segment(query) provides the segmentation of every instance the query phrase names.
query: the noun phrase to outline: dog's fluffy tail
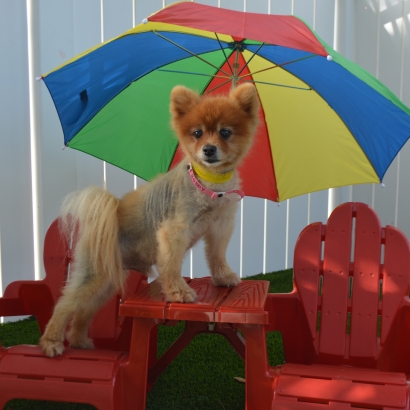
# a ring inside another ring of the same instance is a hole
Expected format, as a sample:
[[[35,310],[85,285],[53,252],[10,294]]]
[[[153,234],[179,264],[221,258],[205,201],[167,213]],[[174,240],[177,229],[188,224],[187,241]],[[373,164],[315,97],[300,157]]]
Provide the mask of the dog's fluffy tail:
[[[61,230],[68,239],[77,227],[78,239],[75,253],[74,264],[75,268],[81,265],[86,266],[95,274],[101,274],[108,278],[119,293],[124,291],[127,274],[123,267],[121,254],[118,241],[119,224],[117,214],[119,199],[114,196],[107,191],[98,187],[90,187],[81,191],[68,195],[63,202],[61,214]]]

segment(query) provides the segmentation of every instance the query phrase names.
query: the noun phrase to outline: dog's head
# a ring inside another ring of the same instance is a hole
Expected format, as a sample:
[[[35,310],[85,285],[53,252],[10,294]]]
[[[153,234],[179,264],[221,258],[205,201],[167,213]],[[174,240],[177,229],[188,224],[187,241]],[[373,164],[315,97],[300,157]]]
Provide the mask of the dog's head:
[[[177,134],[181,148],[189,159],[208,168],[212,167],[215,172],[225,172],[236,167],[251,146],[258,122],[259,101],[255,87],[249,83],[245,83],[230,91],[229,96],[201,96],[197,93],[183,86],[177,86],[172,90],[170,108],[172,119],[172,125]]]

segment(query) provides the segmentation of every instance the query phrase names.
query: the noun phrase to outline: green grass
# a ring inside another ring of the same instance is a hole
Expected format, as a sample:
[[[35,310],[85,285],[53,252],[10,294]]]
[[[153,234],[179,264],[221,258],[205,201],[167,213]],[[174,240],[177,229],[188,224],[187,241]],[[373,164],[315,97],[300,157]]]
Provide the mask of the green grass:
[[[244,362],[226,340],[221,335],[201,334],[196,336],[190,344],[171,364],[162,374],[155,383],[153,389],[148,393],[147,404],[147,410],[238,410],[244,408],[244,384],[236,381],[235,377],[244,377]],[[40,334],[35,318],[29,318],[21,321],[0,325],[0,339],[4,347],[19,344],[37,344]],[[4,409],[9,410],[92,410],[96,407],[84,404],[22,400],[16,399],[9,402]],[[283,293],[292,291],[292,269],[263,275],[261,274],[247,278],[269,280],[271,293]],[[161,355],[183,331],[184,322],[180,322],[177,326],[158,326],[158,354]],[[284,358],[281,335],[275,332],[269,332],[267,336],[268,357],[270,365],[277,365],[284,362]]]

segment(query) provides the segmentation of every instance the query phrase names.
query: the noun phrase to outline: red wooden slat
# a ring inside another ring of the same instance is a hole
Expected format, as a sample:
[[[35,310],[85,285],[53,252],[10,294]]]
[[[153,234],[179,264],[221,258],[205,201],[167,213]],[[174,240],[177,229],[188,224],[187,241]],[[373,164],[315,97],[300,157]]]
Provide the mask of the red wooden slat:
[[[299,292],[304,308],[308,322],[312,339],[314,340],[316,336],[316,330],[317,312],[319,289],[319,279],[321,260],[321,251],[322,243],[321,239],[322,223],[313,223],[304,229],[299,236],[295,246],[294,261],[294,279],[297,290]]]
[[[354,265],[352,305],[350,341],[350,356],[357,357],[376,357],[377,349],[377,328],[379,296],[379,278],[381,246],[381,239],[382,233],[379,219],[373,210],[365,204],[357,204],[356,228],[355,237]]]
[[[382,299],[382,315],[381,338],[381,345],[385,342],[388,333],[390,329],[391,325],[404,296],[408,295],[409,286],[410,264],[410,248],[408,240],[401,231],[391,226],[386,226],[385,250],[383,276]]]
[[[353,208],[353,204],[345,204],[335,209],[329,218],[326,230],[323,269],[322,304],[321,327],[321,332],[319,346],[319,352],[343,357],[345,352],[346,332],[349,279],[350,256],[351,252],[351,239]]]
[[[59,230],[59,219],[55,219],[47,231],[44,242],[44,247],[43,260],[46,273],[46,277],[45,280],[49,287],[55,302],[56,302],[61,295],[61,288],[65,283],[67,275],[67,267],[70,262],[71,254],[68,243]]]
[[[125,355],[120,352],[97,350],[84,350],[67,349],[63,356],[54,359],[46,358],[39,347],[21,345],[22,346],[11,347],[1,361],[0,374],[16,375],[20,377],[58,378],[70,380],[97,381],[108,381],[112,379],[116,366],[117,361]]]
[[[276,397],[273,402],[271,410],[318,410],[318,403],[313,403],[296,401],[292,401],[288,398],[280,398]],[[337,410],[352,410],[350,404],[345,405],[338,403],[337,406]],[[326,410],[323,404],[319,404],[321,410]]]
[[[209,276],[204,278],[198,278],[194,279],[189,282],[190,287],[197,293],[197,297],[194,303],[170,303],[166,310],[166,318],[172,320],[182,320],[201,321],[216,322],[215,311],[218,305],[224,297],[228,294],[231,289],[227,287],[216,287],[212,284],[212,280]]]
[[[0,396],[0,401],[7,397],[6,401],[16,398],[21,398],[33,400],[41,400],[78,403],[88,403],[101,410],[110,410],[120,407],[115,407],[118,402],[119,406],[121,402],[117,397],[113,400],[112,385],[112,381],[99,381],[96,383],[74,383],[70,381],[67,382],[53,379],[44,380],[32,379],[18,379],[17,383],[12,379],[6,378],[2,380],[2,390],[7,392],[7,396]],[[130,390],[126,393],[130,396]]]
[[[151,286],[144,286],[133,296],[120,305],[119,312],[120,316],[132,316],[148,318],[166,319],[165,310],[167,303],[161,294],[160,287],[156,284],[151,283]]]
[[[8,355],[2,359],[1,374],[17,374],[18,376],[33,377],[48,377],[85,380],[111,380],[114,370],[115,362],[96,361],[92,360],[64,360],[57,362],[44,357],[32,357],[12,355]]]
[[[279,397],[296,397],[303,400],[319,401],[331,401],[343,403],[347,403],[358,406],[377,406],[377,408],[386,407],[403,409],[406,403],[406,386],[368,384],[364,383],[355,383],[348,380],[327,380],[321,379],[303,378],[295,376],[280,376],[277,387],[277,393]]]
[[[232,289],[228,296],[217,310],[217,314],[216,318],[218,322],[233,323],[241,323],[264,324],[268,324],[268,314],[264,309],[269,288],[269,281],[242,281],[239,285]]]
[[[329,379],[351,380],[357,382],[364,382],[382,384],[389,384],[401,386],[406,386],[406,376],[404,373],[394,372],[384,372],[370,369],[344,366],[312,365],[304,365],[285,363],[287,364],[282,365],[280,370],[282,375],[292,375],[306,377]]]
[[[50,361],[58,361],[67,359],[72,360],[88,360],[95,361],[93,360],[111,361],[115,360],[121,356],[122,352],[110,350],[94,349],[96,350],[81,349],[67,348],[64,352],[63,356],[56,357],[52,359],[46,358]],[[17,345],[7,348],[7,355],[18,355],[36,357],[46,357],[39,346],[27,345]]]

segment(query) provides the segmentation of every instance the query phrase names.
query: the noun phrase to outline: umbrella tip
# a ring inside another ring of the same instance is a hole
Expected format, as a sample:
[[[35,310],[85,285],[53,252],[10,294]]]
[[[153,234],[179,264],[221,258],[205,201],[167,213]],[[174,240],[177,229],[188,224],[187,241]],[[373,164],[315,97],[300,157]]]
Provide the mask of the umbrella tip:
[[[143,24],[147,24],[148,23],[148,19],[146,18],[145,17],[142,21]]]
[[[43,77],[41,76],[37,77],[36,76],[36,81],[39,81],[43,79]]]
[[[332,61],[333,59],[331,55],[328,55],[327,58],[328,61]]]

